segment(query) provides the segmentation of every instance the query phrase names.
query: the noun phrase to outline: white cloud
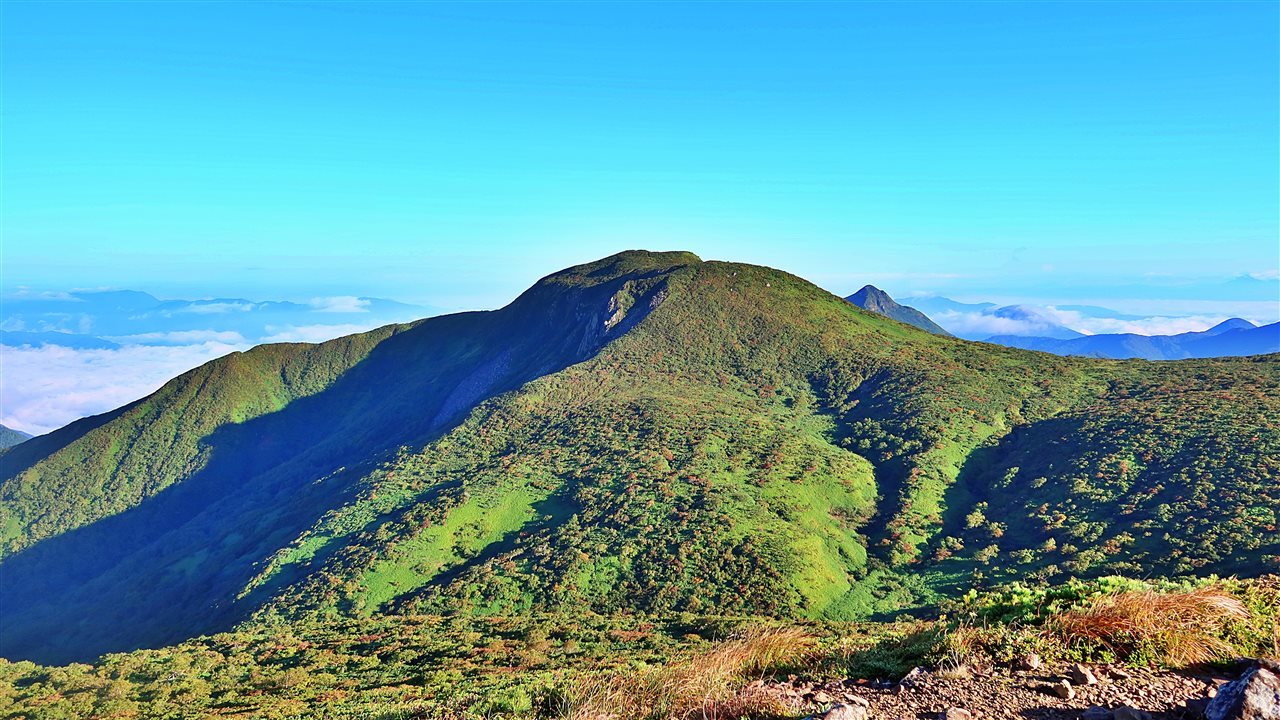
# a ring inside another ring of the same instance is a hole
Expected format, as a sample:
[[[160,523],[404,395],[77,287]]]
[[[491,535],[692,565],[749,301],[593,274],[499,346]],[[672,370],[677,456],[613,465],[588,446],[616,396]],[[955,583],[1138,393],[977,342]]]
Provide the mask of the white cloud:
[[[0,424],[39,435],[86,416],[107,412],[149,394],[177,375],[230,352],[248,349],[252,343],[235,331],[192,330],[141,333],[111,338],[124,346],[117,349],[76,349],[53,345],[13,347],[0,345]],[[378,323],[267,327],[270,334],[260,342],[318,342],[371,329]]]
[[[310,306],[317,312],[338,313],[358,313],[369,312],[370,300],[353,296],[313,297],[309,302]]]
[[[65,291],[42,291],[33,289],[28,286],[19,286],[12,293],[7,296],[7,299],[20,300],[52,300],[78,302],[84,301]]]
[[[989,312],[973,312],[945,311],[929,315],[933,320],[954,334],[964,337],[978,337],[983,338],[995,335],[1011,335],[1032,336],[1045,334],[1053,329],[1053,324],[1044,319],[1021,317],[1008,317],[996,315]]]
[[[235,345],[244,345],[248,340],[238,332],[232,331],[200,330],[188,330],[184,331],[151,332],[109,337],[108,339],[121,344],[132,345],[187,345],[211,342]]]
[[[962,337],[983,338],[998,335],[1037,336],[1051,336],[1055,327],[1064,327],[1086,335],[1129,333],[1143,335],[1168,335],[1203,331],[1237,315],[1220,313],[1179,316],[1156,315],[1141,317],[1116,318],[1094,317],[1080,311],[1061,309],[1054,306],[1021,305],[1017,314],[996,314],[1005,312],[1004,308],[989,309],[984,311],[959,311],[951,310],[931,313],[930,317],[949,331]],[[1266,320],[1246,316],[1256,324],[1265,324]]]
[[[245,312],[252,311],[258,304],[247,302],[196,302],[174,311],[178,313],[207,314],[218,314],[234,312]]]
[[[1174,317],[1170,316],[1152,316],[1135,319],[1129,318],[1125,319],[1089,317],[1077,311],[1062,310],[1049,306],[1043,310],[1062,325],[1087,335],[1102,334],[1129,333],[1143,335],[1170,335],[1188,332],[1198,332],[1206,330],[1228,319],[1227,315],[1201,315]]]
[[[305,326],[270,326],[266,329],[271,334],[261,338],[261,343],[280,343],[293,342],[316,343],[347,335],[366,331],[380,326],[376,324],[318,324]]]
[[[167,380],[213,359],[245,347],[216,341],[176,346],[152,346],[138,345],[108,350],[81,350],[49,345],[33,348],[0,346],[0,423],[33,434],[48,432],[82,417],[106,412],[145,396],[162,386]]]

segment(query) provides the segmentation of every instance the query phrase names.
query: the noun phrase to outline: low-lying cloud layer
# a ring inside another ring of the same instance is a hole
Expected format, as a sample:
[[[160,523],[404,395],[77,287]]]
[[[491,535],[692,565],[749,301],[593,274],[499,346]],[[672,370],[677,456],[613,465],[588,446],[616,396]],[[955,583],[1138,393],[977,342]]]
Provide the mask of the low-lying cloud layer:
[[[1172,335],[1189,332],[1202,332],[1232,317],[1225,314],[1203,314],[1186,316],[1108,317],[1093,317],[1079,311],[1059,309],[1053,306],[1039,306],[1034,315],[1014,316],[996,314],[990,311],[967,311],[945,310],[928,314],[932,319],[954,334],[971,339],[983,339],[994,336],[1010,335],[1030,337],[1051,337],[1063,328],[1085,335],[1128,333],[1142,335]]]
[[[164,346],[135,345],[112,349],[78,349],[52,345],[12,347],[0,346],[3,369],[0,379],[0,396],[4,400],[0,424],[34,434],[44,433],[86,416],[102,413],[138,399],[156,390],[173,377],[213,359],[247,347],[214,342],[204,342],[190,345]]]
[[[429,309],[385,300],[347,296],[316,298],[307,303],[261,302],[240,299],[160,300],[144,293],[121,291],[63,293],[22,291],[5,298],[4,315],[0,320],[0,424],[39,435],[86,416],[102,413],[146,396],[174,377],[215,358],[259,344],[278,342],[317,342],[431,314]]]

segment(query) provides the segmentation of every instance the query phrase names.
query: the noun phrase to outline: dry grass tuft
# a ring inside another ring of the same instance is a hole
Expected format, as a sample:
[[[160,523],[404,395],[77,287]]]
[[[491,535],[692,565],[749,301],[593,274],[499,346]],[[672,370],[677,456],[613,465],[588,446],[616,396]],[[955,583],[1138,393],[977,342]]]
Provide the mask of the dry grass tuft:
[[[746,686],[747,682],[777,669],[804,662],[815,654],[815,637],[801,628],[778,628],[752,631],[724,642],[707,652],[680,663],[630,675],[601,678],[596,682],[582,681],[568,688],[561,714],[570,720],[588,720],[652,718],[727,720],[775,716],[781,711],[776,699],[755,686]]]
[[[1250,614],[1244,603],[1214,585],[1184,592],[1129,591],[1101,597],[1084,609],[1068,612],[1056,618],[1056,627],[1068,642],[1084,640],[1099,643],[1124,656],[1139,655],[1173,666],[1193,665],[1232,656],[1233,646],[1223,639],[1224,632],[1231,623],[1249,620]]]

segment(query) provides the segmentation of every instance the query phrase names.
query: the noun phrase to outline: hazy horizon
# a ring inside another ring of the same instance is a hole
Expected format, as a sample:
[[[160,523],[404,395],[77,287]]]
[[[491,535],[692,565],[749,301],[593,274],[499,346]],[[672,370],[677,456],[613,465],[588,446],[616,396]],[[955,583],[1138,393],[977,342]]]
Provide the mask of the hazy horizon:
[[[703,257],[779,267],[844,297],[871,282],[908,304],[918,294],[1028,306],[1084,332],[1177,333],[1238,316],[1263,324],[1280,317],[1280,46],[1274,31],[1280,10],[1266,3],[807,4],[77,3],[9,2],[0,35],[0,77],[5,111],[0,328],[12,332],[71,331],[102,338],[95,346],[27,352],[4,346],[4,423],[43,429],[132,400],[195,363],[263,341],[324,339],[408,315],[364,312],[360,298],[384,298],[423,307],[421,314],[500,307],[544,274],[631,248],[687,249]],[[144,291],[162,299],[225,298],[293,302],[255,325],[184,322],[96,328],[90,313],[24,321],[18,297],[88,288]],[[1061,305],[1099,305],[1128,317],[1091,319]],[[965,320],[974,334],[1009,326],[980,316]]]
[[[488,310],[500,308],[544,274],[531,272],[519,289],[507,289],[495,281],[488,284],[488,303],[471,307],[449,307],[432,304],[397,304],[401,299],[346,295],[302,297],[233,297],[223,292],[200,297],[154,296],[163,309],[105,317],[85,299],[115,291],[147,292],[136,288],[71,288],[55,291],[19,287],[5,292],[0,319],[0,355],[5,371],[0,379],[0,394],[5,400],[0,424],[34,434],[48,432],[80,418],[110,410],[147,395],[178,374],[222,355],[270,342],[318,342],[392,323],[466,310]],[[1055,303],[1037,297],[960,293],[949,299],[1002,306],[1027,306],[1038,318],[1024,322],[977,311],[930,316],[949,330],[982,339],[989,335],[1016,334],[1036,335],[1040,318],[1087,335],[1107,333],[1172,334],[1205,330],[1228,318],[1241,317],[1259,325],[1280,321],[1280,304],[1262,300],[1115,300],[1071,297]],[[885,283],[868,279],[825,289],[843,298],[867,283],[878,285],[905,304],[943,295],[930,290],[902,291],[908,285],[900,279]],[[1249,287],[1249,292],[1274,292],[1275,281],[1268,280]],[[1093,305],[1116,312],[1098,314],[1072,308]],[[67,339],[57,340],[41,333],[68,333]],[[32,307],[43,307],[45,314],[29,314]],[[71,342],[76,338],[92,338],[92,342]],[[267,310],[266,320],[255,319]]]

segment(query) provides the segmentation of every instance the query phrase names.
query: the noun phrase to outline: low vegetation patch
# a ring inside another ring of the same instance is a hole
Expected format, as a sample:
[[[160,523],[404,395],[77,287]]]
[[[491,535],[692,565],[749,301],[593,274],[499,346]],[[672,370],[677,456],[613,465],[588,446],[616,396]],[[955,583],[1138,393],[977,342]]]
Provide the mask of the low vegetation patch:
[[[1059,586],[1035,588],[1017,584],[983,594],[973,593],[947,607],[951,613],[940,641],[944,652],[956,662],[979,653],[994,662],[1008,663],[1033,652],[1047,660],[1091,660],[1147,664],[1176,668],[1276,654],[1280,627],[1280,585],[1274,577],[1248,581],[1210,578],[1185,582],[1156,581],[1146,582],[1110,577],[1092,581],[1073,581]]]
[[[684,660],[638,673],[614,674],[603,679],[590,677],[574,681],[568,686],[557,710],[562,716],[576,720],[606,717],[633,718],[733,718],[775,715],[782,711],[773,697],[743,689],[750,680],[774,674],[781,670],[803,668],[815,657],[816,637],[803,628],[782,627],[752,630],[723,642],[711,649]]]
[[[414,720],[429,718],[558,718],[563,720],[792,717],[753,680],[784,677],[898,679],[918,665],[958,671],[980,666],[1015,665],[1033,652],[1045,662],[1100,661],[1174,667],[1280,655],[1280,577],[1253,580],[1140,581],[1112,578],[1045,587],[1016,585],[968,595],[943,607],[937,619],[873,623],[806,621],[682,614],[666,616],[541,615],[520,617],[382,615],[356,620],[301,622],[284,627],[255,625],[165,648],[107,655],[93,663],[54,667],[0,660],[0,717],[30,719],[244,717],[273,719]]]

